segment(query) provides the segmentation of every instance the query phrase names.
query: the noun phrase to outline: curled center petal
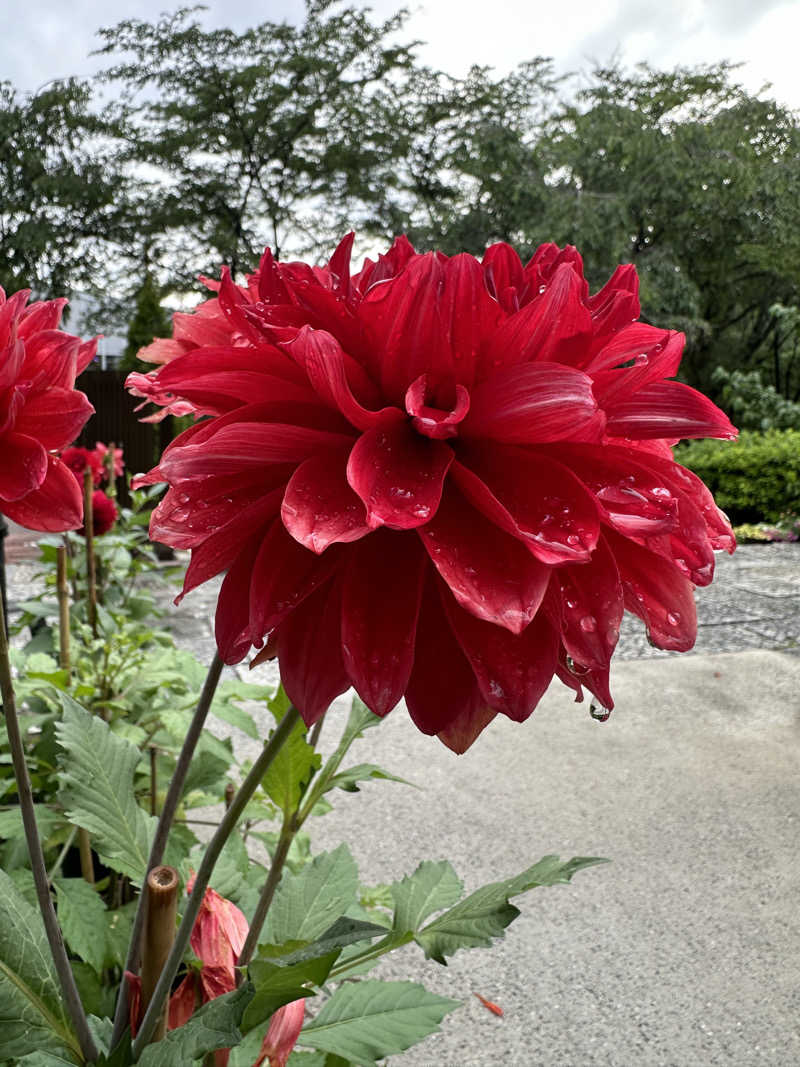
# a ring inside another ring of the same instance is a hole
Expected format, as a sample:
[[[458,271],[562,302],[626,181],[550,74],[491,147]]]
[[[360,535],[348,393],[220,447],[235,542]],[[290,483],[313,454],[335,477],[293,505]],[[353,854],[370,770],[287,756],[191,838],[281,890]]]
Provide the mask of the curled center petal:
[[[467,415],[470,405],[470,398],[467,389],[459,383],[445,391],[450,394],[445,397],[442,389],[437,390],[432,384],[427,374],[421,374],[409,387],[405,396],[406,411],[412,416],[412,424],[418,433],[433,439],[443,439],[457,435],[457,426]]]

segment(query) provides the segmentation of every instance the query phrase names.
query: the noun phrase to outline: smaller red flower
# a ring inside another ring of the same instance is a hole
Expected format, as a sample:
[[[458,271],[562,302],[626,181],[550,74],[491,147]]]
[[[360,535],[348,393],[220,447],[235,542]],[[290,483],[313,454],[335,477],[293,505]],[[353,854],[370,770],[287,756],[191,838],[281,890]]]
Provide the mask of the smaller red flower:
[[[91,469],[94,486],[99,486],[103,479],[103,471],[102,460],[96,452],[79,446],[71,446],[61,453],[61,460],[74,474],[78,482],[82,487],[84,473],[87,467]]]
[[[94,537],[102,536],[111,530],[118,516],[118,510],[114,502],[101,489],[93,491],[92,498],[93,520],[92,527]],[[78,532],[85,536],[85,524]]]
[[[97,442],[95,448],[90,455],[94,456],[99,462],[100,468],[102,475],[101,481],[106,481],[108,477],[107,460],[107,455],[109,451],[108,446],[101,442]],[[114,447],[114,467],[113,472],[115,478],[121,477],[124,471],[124,467],[123,452],[122,448]]]
[[[92,361],[97,341],[84,342],[58,328],[66,299],[34,303],[26,307],[30,291],[24,290],[7,297],[0,287],[0,513],[29,529],[56,532],[79,527],[82,516],[82,496],[66,466],[54,453],[70,444],[94,410],[85,395],[74,388],[76,376]]]

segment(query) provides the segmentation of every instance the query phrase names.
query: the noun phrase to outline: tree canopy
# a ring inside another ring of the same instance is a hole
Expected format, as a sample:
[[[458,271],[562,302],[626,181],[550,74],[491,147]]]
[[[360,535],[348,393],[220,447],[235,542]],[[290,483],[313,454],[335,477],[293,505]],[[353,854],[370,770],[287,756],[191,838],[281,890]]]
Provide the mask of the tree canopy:
[[[92,286],[106,309],[130,325],[137,298],[150,309],[136,320],[156,322],[155,292],[187,293],[201,273],[252,271],[267,244],[277,255],[324,257],[343,233],[354,227],[365,251],[405,231],[418,247],[479,253],[492,241],[509,240],[524,256],[545,240],[578,245],[591,283],[599,287],[619,262],[635,262],[640,276],[644,319],[686,331],[688,342],[682,373],[692,382],[719,393],[715,367],[755,374],[789,401],[800,398],[800,121],[797,114],[741,87],[731,64],[673,69],[599,67],[577,79],[557,79],[550,61],[538,56],[502,77],[479,65],[460,78],[421,65],[412,42],[402,40],[405,12],[377,22],[366,9],[325,0],[308,0],[299,23],[266,21],[243,32],[204,28],[199,8],[183,8],[154,22],[133,18],[99,31],[107,67],[94,87],[78,82],[55,83],[31,97],[3,85],[0,100],[0,284],[29,284],[42,293]]]

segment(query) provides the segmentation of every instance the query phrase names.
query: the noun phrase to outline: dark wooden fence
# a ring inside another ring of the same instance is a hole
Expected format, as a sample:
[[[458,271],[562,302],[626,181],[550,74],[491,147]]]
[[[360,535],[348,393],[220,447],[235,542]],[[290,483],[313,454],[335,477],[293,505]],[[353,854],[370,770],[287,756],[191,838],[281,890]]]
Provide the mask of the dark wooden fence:
[[[102,371],[91,369],[80,376],[76,387],[85,392],[95,409],[95,413],[88,421],[77,442],[81,446],[91,448],[99,441],[108,444],[112,442],[123,449],[126,471],[133,473],[145,472],[155,465],[163,450],[174,435],[173,417],[169,416],[157,424],[146,424],[139,421],[140,415],[147,412],[134,413],[141,399],[130,396],[124,388],[126,373],[119,371]],[[122,503],[129,503],[127,491],[121,480],[117,486]]]

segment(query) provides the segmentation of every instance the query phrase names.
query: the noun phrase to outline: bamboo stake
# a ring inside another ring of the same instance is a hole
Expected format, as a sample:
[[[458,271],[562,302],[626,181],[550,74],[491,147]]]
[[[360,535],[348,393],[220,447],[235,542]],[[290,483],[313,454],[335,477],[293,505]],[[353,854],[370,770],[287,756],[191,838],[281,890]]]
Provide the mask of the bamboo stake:
[[[84,522],[87,576],[88,620],[94,636],[97,637],[97,601],[96,564],[94,552],[93,507],[93,481],[91,469],[87,467],[84,473]]]
[[[175,938],[178,894],[178,872],[173,868],[165,865],[153,868],[147,877],[148,897],[142,952],[142,1011],[146,1012],[151,1001],[159,976],[171,950]],[[158,1042],[166,1033],[168,1012],[166,1002],[151,1039]]]
[[[59,608],[59,655],[60,667],[68,673],[67,684],[69,686],[70,658],[70,630],[69,607],[69,590],[67,572],[67,552],[65,544],[57,547],[57,596]]]

